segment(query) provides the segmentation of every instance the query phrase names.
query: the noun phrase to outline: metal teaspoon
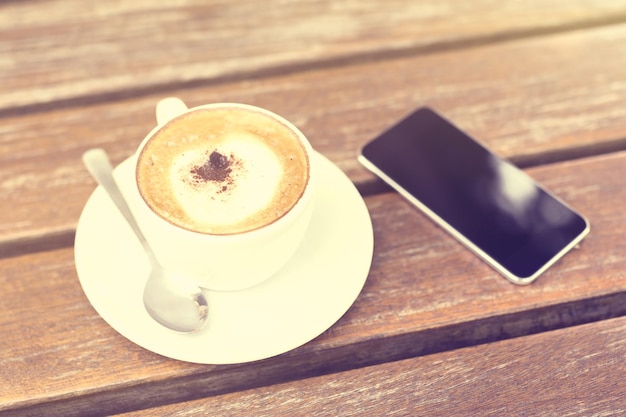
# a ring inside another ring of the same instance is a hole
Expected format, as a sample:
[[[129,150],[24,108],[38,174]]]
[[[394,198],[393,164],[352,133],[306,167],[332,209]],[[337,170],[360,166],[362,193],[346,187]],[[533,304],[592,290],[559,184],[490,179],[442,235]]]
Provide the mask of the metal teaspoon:
[[[113,169],[106,153],[103,149],[90,149],[83,154],[83,162],[92,176],[106,191],[133,230],[142,245],[151,264],[151,271],[144,290],[143,298],[144,306],[152,318],[162,325],[175,331],[186,333],[197,331],[206,323],[208,312],[207,301],[199,287],[188,282],[186,278],[180,274],[163,268],[156,258],[155,254],[141,231],[124,198],[113,176]]]

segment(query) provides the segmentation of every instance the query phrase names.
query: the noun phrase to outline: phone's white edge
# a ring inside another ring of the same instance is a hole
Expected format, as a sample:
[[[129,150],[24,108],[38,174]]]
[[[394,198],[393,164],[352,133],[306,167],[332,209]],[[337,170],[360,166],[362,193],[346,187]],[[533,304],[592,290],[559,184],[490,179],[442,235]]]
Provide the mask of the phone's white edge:
[[[519,285],[527,285],[533,282],[545,271],[579,243],[590,231],[590,223],[585,217],[581,216],[585,222],[586,227],[581,233],[533,274],[528,277],[521,277],[517,276],[500,264],[445,221],[388,176],[359,152],[358,161],[366,168],[379,177],[430,218],[434,222],[441,227],[461,243],[477,255],[507,279],[513,283]],[[543,190],[549,194],[567,207],[571,209],[569,206],[545,189]]]

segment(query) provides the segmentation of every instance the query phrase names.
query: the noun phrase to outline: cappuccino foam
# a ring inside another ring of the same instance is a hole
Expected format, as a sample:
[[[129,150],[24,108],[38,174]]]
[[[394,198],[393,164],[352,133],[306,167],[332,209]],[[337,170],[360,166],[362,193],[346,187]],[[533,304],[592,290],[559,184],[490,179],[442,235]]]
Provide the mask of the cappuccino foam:
[[[194,110],[167,123],[150,138],[140,152],[137,165],[137,185],[144,200],[153,211],[175,225],[194,231],[210,234],[233,234],[253,230],[274,222],[286,214],[302,196],[308,180],[309,172],[308,157],[298,135],[291,129],[275,118],[252,109],[233,107],[221,107]]]

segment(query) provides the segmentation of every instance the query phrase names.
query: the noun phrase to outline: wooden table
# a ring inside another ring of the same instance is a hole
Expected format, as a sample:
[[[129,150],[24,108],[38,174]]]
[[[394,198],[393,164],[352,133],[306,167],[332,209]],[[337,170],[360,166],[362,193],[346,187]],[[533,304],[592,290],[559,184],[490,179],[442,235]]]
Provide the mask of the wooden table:
[[[621,0],[456,1],[452,0],[322,1],[183,1],[168,4],[145,0],[100,2],[24,0],[0,2],[0,289],[0,416],[171,415],[621,415],[626,408],[626,214],[626,4]],[[363,291],[348,312],[325,333],[301,347],[270,359],[236,365],[201,365],[167,359],[129,342],[101,319],[83,293],[75,270],[73,241],[78,218],[94,186],[79,157],[89,147],[104,146],[117,164],[130,155],[154,123],[154,104],[161,98],[174,95],[193,105],[219,101],[245,102],[273,110],[291,120],[309,137],[314,147],[341,168],[361,191],[372,218],[375,241],[373,264]],[[413,109],[427,103],[553,190],[591,220],[592,234],[529,287],[511,285],[360,166],[355,159],[360,146]]]

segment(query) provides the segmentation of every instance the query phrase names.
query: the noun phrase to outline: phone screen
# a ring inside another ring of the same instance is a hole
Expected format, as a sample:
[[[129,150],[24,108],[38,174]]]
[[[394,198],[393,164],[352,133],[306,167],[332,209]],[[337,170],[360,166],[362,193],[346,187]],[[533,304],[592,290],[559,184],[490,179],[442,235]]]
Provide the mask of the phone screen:
[[[455,237],[479,255],[512,282],[520,284],[529,283],[580,241],[589,230],[588,221],[547,191],[521,170],[500,158],[429,108],[420,108],[363,147],[359,159],[364,166],[379,176]]]

